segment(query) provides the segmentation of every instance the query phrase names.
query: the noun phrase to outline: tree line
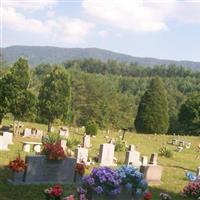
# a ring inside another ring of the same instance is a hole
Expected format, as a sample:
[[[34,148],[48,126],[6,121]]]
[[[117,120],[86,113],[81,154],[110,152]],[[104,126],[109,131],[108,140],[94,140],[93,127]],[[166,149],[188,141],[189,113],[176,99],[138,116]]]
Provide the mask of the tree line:
[[[3,68],[0,72],[1,76],[0,81],[0,121],[8,113],[12,114],[14,119],[40,122],[48,124],[50,129],[52,124],[59,122],[82,126],[92,120],[96,122],[101,129],[119,128],[135,129],[139,132],[143,132],[150,133],[154,132],[161,133],[170,133],[177,132],[191,134],[199,134],[200,105],[199,100],[200,84],[199,73],[181,67],[171,66],[167,67],[159,66],[152,68],[141,67],[136,64],[122,63],[111,61],[104,62],[92,59],[68,61],[62,65],[41,64],[34,68],[29,68],[27,60],[21,58],[9,68]],[[146,95],[148,98],[153,97],[152,102],[157,106],[154,113],[151,113],[152,109],[147,109],[153,106],[152,105],[141,108],[142,102],[149,102],[149,100],[144,100]],[[162,96],[164,100],[159,107],[158,101]],[[155,127],[151,130],[144,126],[148,124]],[[141,110],[145,111],[146,116],[140,117]],[[158,125],[163,123],[164,128],[159,129]],[[156,121],[165,117],[165,122]],[[160,94],[158,88],[165,93]],[[157,114],[157,119],[151,120]],[[154,85],[152,81],[158,81]],[[190,113],[192,107],[193,113]],[[188,116],[192,117],[189,120]],[[165,108],[164,112],[161,110]],[[196,102],[193,102],[194,98]]]

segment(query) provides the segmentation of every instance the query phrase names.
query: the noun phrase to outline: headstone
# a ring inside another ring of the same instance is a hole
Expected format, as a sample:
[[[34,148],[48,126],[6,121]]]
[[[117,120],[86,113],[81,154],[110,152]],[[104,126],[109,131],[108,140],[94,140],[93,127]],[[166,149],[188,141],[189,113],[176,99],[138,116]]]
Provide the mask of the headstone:
[[[69,137],[69,132],[68,127],[61,127],[59,131],[60,136],[66,139],[67,138]]]
[[[38,129],[37,128],[36,135],[37,138],[42,138],[43,136],[43,131]]]
[[[31,145],[29,144],[23,144],[23,151],[29,153],[31,150]]]
[[[111,144],[115,144],[115,139],[113,138],[111,138],[109,142]]]
[[[13,144],[13,134],[9,132],[3,132],[3,137],[7,139],[4,140],[6,140],[8,144]]]
[[[65,140],[61,140],[61,146],[65,152],[66,149],[66,147],[67,141]]]
[[[36,153],[40,153],[41,151],[41,145],[37,145],[39,144],[35,145],[34,145],[33,149]]]
[[[59,184],[66,183],[73,183],[75,171],[76,159],[74,158],[70,158],[68,157],[63,160],[56,161],[54,160],[48,160],[46,156],[44,155],[38,155],[36,156],[28,156],[26,157],[26,161],[28,166],[25,172],[25,176],[24,181],[25,184],[50,184],[61,183]]]
[[[25,128],[24,132],[24,136],[22,137],[31,137],[32,133],[32,130],[28,128]]]
[[[77,148],[75,151],[75,157],[78,163],[83,163],[81,162],[87,163],[88,159],[88,149],[84,148]]]
[[[158,156],[157,153],[155,153],[151,154],[151,155],[149,164],[156,165],[157,165],[157,160]]]
[[[149,165],[141,166],[141,172],[144,173],[144,177],[147,181],[150,184],[154,184],[159,185],[161,182],[162,172],[163,168],[162,167],[158,165],[154,165],[148,164]]]
[[[127,151],[126,153],[125,164],[127,165],[131,165],[138,168],[141,166],[140,156],[140,152],[134,150],[132,151]]]
[[[90,136],[91,135],[85,135],[83,138],[83,147],[86,148],[90,148],[91,147]]]
[[[143,167],[144,166],[148,164],[148,157],[146,156],[142,156],[142,160],[141,158],[142,162]]]
[[[200,180],[200,167],[198,167],[197,170],[196,175],[198,180],[199,178]]]
[[[113,162],[114,156],[114,152],[115,146],[112,144],[101,144],[100,147],[99,160],[100,166],[115,166],[115,164]]]
[[[9,150],[8,147],[8,142],[7,142],[5,137],[4,136],[0,136],[0,150],[4,150],[5,151]]]
[[[129,150],[130,151],[134,151],[135,149],[135,145],[129,145],[128,151]]]

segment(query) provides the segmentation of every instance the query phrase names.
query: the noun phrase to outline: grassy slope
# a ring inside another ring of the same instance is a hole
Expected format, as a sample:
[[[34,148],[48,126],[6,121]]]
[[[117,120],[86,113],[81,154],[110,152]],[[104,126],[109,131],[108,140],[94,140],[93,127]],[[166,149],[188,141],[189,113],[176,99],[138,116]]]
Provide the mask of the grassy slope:
[[[180,153],[174,152],[174,157],[169,159],[169,158],[159,158],[159,162],[164,168],[162,180],[162,184],[159,186],[152,186],[151,191],[153,192],[154,196],[153,200],[159,200],[159,192],[168,192],[172,195],[174,200],[181,200],[183,199],[179,194],[184,186],[188,183],[187,179],[185,178],[185,174],[184,170],[188,170],[195,171],[199,164],[199,159],[196,158],[199,153],[197,151],[197,146],[200,142],[200,138],[196,137],[181,137],[181,139],[192,142],[192,148],[183,150],[184,151]],[[19,151],[21,151],[22,146],[21,141],[28,140],[23,138],[16,138],[14,142],[16,144],[10,146],[10,151],[6,152],[0,151],[0,164],[1,168],[0,173],[0,199],[3,200],[42,200],[43,198],[42,190],[48,186],[12,186],[7,184],[6,180],[10,175],[8,171],[5,167],[11,159],[15,158]],[[130,144],[135,144],[138,148],[142,155],[150,156],[151,152],[158,152],[159,147],[162,145],[166,145],[168,141],[173,137],[171,136],[157,135],[148,135],[131,133],[127,133],[125,137],[126,141]],[[90,152],[90,157],[98,154],[99,144],[105,142],[104,136],[107,134],[104,132],[100,132],[96,138],[92,138],[92,144],[93,146]],[[29,123],[25,123],[24,122],[25,126],[37,127],[44,130],[46,129],[46,126],[37,124]],[[120,162],[123,162],[125,158],[125,152],[116,153],[116,156]],[[69,194],[70,192],[74,190],[74,186],[65,186],[65,192]],[[70,132],[71,137],[79,137],[81,141],[81,136],[74,135],[74,128]],[[119,134],[116,132],[111,132],[110,137],[116,138]],[[168,147],[173,150],[176,148],[168,144]],[[23,156],[26,154],[22,154]]]

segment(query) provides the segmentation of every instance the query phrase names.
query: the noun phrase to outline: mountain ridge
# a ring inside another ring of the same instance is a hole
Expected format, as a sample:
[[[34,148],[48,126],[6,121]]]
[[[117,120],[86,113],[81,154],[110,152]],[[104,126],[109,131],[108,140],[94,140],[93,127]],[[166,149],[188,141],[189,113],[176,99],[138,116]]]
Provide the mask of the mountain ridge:
[[[175,64],[179,66],[187,67],[191,69],[200,71],[200,62],[184,60],[180,60],[160,59],[149,57],[138,57],[126,54],[116,52],[104,49],[94,47],[84,48],[68,48],[52,46],[28,46],[17,45],[1,48],[2,55],[3,59],[6,63],[11,64],[15,62],[18,58],[22,56],[28,58],[29,62],[33,67],[41,63],[50,63],[54,64],[57,63],[61,63],[68,60],[77,59],[92,58],[99,59],[103,61],[109,60],[116,60],[122,62],[130,62],[137,63],[140,65],[147,67],[151,67],[157,65],[166,65]]]

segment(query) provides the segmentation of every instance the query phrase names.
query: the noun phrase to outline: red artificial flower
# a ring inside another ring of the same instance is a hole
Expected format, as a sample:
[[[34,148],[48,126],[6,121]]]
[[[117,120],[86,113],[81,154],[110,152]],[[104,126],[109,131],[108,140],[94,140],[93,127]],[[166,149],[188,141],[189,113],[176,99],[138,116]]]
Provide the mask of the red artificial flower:
[[[12,171],[17,172],[21,172],[25,170],[27,166],[27,165],[24,160],[21,159],[19,155],[15,160],[11,161],[10,162],[8,166]]]
[[[143,198],[145,199],[143,200],[151,200],[152,198],[152,193],[150,192],[146,192]]]
[[[82,177],[83,176],[85,172],[85,164],[83,163],[77,163],[75,167],[75,172],[79,173]]]

